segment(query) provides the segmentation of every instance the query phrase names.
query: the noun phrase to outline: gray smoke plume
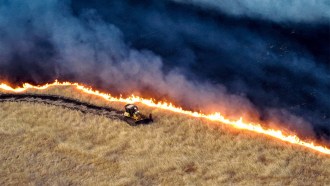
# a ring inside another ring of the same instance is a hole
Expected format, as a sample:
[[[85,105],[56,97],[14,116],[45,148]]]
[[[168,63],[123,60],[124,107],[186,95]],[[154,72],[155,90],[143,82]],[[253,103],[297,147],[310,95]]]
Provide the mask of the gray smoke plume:
[[[119,92],[140,94],[148,90],[154,95],[162,95],[174,100],[178,103],[197,108],[213,108],[230,115],[241,115],[253,112],[251,104],[245,98],[227,94],[225,88],[220,85],[212,85],[207,82],[203,83],[190,81],[181,73],[180,69],[174,69],[165,74],[162,70],[163,63],[161,58],[149,50],[138,50],[128,47],[123,40],[121,31],[113,25],[105,23],[95,14],[91,11],[87,11],[80,17],[74,17],[69,10],[68,2],[48,1],[39,0],[31,2],[21,0],[1,1],[0,16],[0,27],[1,31],[0,48],[5,49],[0,51],[1,61],[1,66],[18,66],[23,69],[26,76],[38,77],[38,73],[50,73],[54,78],[59,77],[73,76],[75,80],[90,83],[101,82],[102,87],[113,87]],[[38,50],[43,50],[47,48],[41,55]],[[239,106],[240,112],[237,112]]]
[[[153,1],[139,4],[134,1],[97,1],[94,8],[84,7],[84,1],[36,0],[32,1],[16,0],[0,0],[0,79],[12,82],[30,81],[36,83],[58,79],[81,82],[117,93],[128,95],[132,94],[155,97],[161,99],[167,99],[186,108],[209,112],[219,111],[230,117],[249,116],[256,120],[262,120],[270,125],[279,123],[290,130],[309,137],[314,135],[312,121],[328,130],[329,113],[327,112],[330,104],[327,94],[329,90],[329,72],[325,65],[316,63],[308,50],[289,42],[288,47],[293,49],[284,55],[269,44],[278,41],[286,41],[286,38],[276,35],[259,34],[244,26],[234,27],[225,25],[215,19],[204,18],[193,10],[186,11],[184,6],[179,12],[172,4],[167,8],[166,1]],[[321,110],[310,108],[306,109],[302,106],[290,108],[298,102],[304,104],[306,95],[312,91],[318,98],[314,105]],[[215,75],[215,80],[204,78],[202,74]],[[301,79],[307,82],[301,87]],[[295,93],[287,92],[291,88]],[[272,33],[271,29],[266,32]]]
[[[249,17],[253,18],[264,19],[270,20],[278,22],[322,22],[326,21],[329,22],[330,18],[330,0],[264,0],[171,0],[179,3],[192,4],[206,8],[218,10],[233,16]]]

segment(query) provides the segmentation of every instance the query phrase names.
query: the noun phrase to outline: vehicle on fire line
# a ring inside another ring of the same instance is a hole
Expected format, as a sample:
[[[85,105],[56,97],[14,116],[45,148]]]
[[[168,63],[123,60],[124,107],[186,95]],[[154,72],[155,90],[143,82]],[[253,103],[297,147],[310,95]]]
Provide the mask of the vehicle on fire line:
[[[138,107],[136,105],[132,104],[128,104],[126,105],[125,106],[125,110],[124,114],[126,122],[127,122],[131,125],[149,124],[153,122],[152,114],[150,112],[149,117],[147,117],[139,112]]]

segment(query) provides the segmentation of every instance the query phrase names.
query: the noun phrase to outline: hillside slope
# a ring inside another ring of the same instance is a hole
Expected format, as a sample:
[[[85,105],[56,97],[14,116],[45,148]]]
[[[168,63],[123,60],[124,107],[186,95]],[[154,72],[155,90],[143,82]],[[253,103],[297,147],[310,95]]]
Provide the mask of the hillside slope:
[[[153,125],[133,127],[122,121],[90,113],[84,114],[79,111],[41,103],[11,102],[0,103],[0,185],[17,184],[28,184],[89,185],[102,184],[107,185],[111,183],[115,185],[143,185],[160,184],[175,185],[226,184],[253,185],[257,184],[300,185],[324,185],[330,182],[330,156],[323,155],[298,146],[294,146],[261,135],[234,129],[214,123],[152,108],[141,107],[142,112],[152,112],[156,121]],[[70,87],[56,87],[43,91],[28,91],[34,93],[60,95],[77,99],[101,106],[111,106],[121,110],[123,103],[107,103],[96,97],[84,94]]]

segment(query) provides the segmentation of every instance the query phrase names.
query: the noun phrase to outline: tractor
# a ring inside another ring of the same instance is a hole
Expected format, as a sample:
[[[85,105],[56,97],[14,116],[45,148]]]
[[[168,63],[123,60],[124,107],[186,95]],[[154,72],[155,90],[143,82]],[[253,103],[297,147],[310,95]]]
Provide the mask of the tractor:
[[[128,104],[126,105],[125,106],[125,113],[124,111],[125,121],[127,122],[131,125],[135,126],[136,125],[145,124],[149,124],[153,122],[152,114],[150,112],[149,117],[147,117],[139,112],[138,107],[136,105],[132,104]]]

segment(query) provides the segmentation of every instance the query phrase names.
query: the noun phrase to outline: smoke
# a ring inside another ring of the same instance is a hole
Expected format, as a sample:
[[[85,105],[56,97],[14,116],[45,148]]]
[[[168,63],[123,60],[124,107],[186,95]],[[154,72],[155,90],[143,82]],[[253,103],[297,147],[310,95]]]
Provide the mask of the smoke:
[[[225,107],[230,106],[234,110],[237,105],[242,105],[241,110],[248,113],[252,106],[248,101],[240,97],[227,94],[225,88],[220,85],[211,85],[206,82],[202,84],[188,80],[179,69],[174,69],[164,73],[162,69],[163,63],[161,58],[149,50],[138,50],[128,47],[123,40],[121,31],[113,25],[104,22],[92,11],[85,11],[78,17],[74,17],[69,9],[68,2],[50,1],[46,3],[42,1],[27,2],[18,0],[1,2],[4,6],[0,10],[2,36],[0,41],[1,47],[7,49],[1,51],[1,74],[10,80],[15,77],[20,80],[28,77],[35,82],[53,79],[67,77],[71,80],[93,84],[99,83],[103,87],[111,87],[118,92],[130,94],[142,94],[151,93],[158,96],[164,96],[189,107],[199,108],[207,105],[208,108],[215,107],[228,114],[235,115],[239,114]],[[214,101],[222,104],[218,106]],[[16,74],[18,70],[20,74]]]
[[[232,0],[228,1],[214,0],[171,0],[179,3],[192,4],[206,8],[218,10],[227,14],[234,16],[248,17],[260,19],[260,18],[277,22],[322,22],[326,21],[329,22],[330,18],[330,1],[326,0],[293,0],[289,1],[285,0]]]
[[[189,6],[166,1],[137,2],[132,0],[128,1],[102,1],[94,2],[76,1],[36,0],[32,2],[21,0],[0,0],[0,79],[16,83],[25,81],[40,83],[56,79],[76,81],[127,95],[134,94],[166,99],[189,108],[206,111],[219,111],[231,117],[250,117],[254,120],[262,120],[271,125],[275,123],[304,136],[330,137],[325,133],[330,130],[330,105],[328,97],[330,92],[329,79],[329,67],[326,62],[329,58],[326,53],[330,50],[326,40],[314,39],[318,47],[315,51],[305,46],[300,37],[313,36],[328,36],[326,29],[306,31],[305,27],[289,28],[289,34],[282,34],[288,30],[268,23],[254,22],[252,27],[248,22],[211,15],[206,11]],[[292,35],[291,30],[298,32],[298,36]]]

